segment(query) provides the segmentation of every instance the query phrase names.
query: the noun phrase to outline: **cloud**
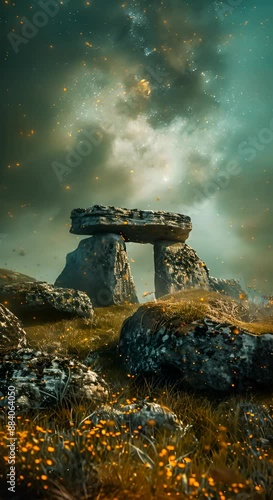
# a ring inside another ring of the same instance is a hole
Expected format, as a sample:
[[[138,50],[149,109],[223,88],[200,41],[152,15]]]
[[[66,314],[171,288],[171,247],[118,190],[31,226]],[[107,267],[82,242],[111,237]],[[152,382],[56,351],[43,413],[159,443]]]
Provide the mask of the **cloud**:
[[[97,203],[122,206],[192,212],[195,225],[191,240],[203,258],[207,259],[214,275],[244,273],[247,280],[252,280],[252,273],[259,275],[260,285],[272,286],[272,282],[264,283],[267,273],[255,265],[257,253],[265,257],[270,273],[271,178],[269,158],[272,146],[267,147],[266,155],[259,155],[251,165],[246,165],[238,154],[238,145],[260,126],[266,126],[268,115],[257,98],[257,89],[264,89],[269,110],[272,99],[268,82],[272,80],[272,70],[267,67],[267,81],[261,71],[255,73],[255,92],[252,81],[254,58],[259,56],[257,64],[262,71],[261,57],[267,58],[266,37],[260,39],[252,49],[254,56],[248,50],[254,31],[258,36],[265,2],[261,3],[258,13],[238,7],[224,24],[218,21],[210,1],[184,2],[180,0],[169,0],[159,5],[157,1],[130,1],[123,4],[97,0],[87,6],[71,1],[16,55],[4,37],[7,54],[5,66],[7,77],[5,100],[2,105],[6,126],[2,144],[4,155],[0,176],[0,193],[3,212],[1,232],[11,236],[6,240],[4,258],[8,266],[21,265],[12,253],[12,246],[27,249],[23,258],[29,274],[36,273],[38,263],[44,276],[50,276],[52,282],[61,269],[65,254],[77,245],[76,238],[68,234],[70,209]],[[69,168],[61,184],[52,167],[53,162],[66,165],[69,152],[78,151],[85,132],[94,130],[108,122],[112,128],[104,129],[103,140],[74,168]],[[226,189],[219,188],[201,209],[201,213],[194,213],[195,190],[200,191],[235,157],[242,163],[242,173],[232,179]],[[142,263],[134,269],[141,289],[142,268],[152,276],[150,248],[132,248],[133,256]],[[21,30],[17,16],[29,16],[29,2],[25,0],[8,13],[6,30]],[[48,241],[53,245],[56,258],[48,272]],[[226,237],[236,245],[239,257],[231,251],[226,256]],[[246,13],[251,21],[251,32],[243,23]],[[217,225],[218,237],[214,231],[217,217],[223,222]],[[143,267],[144,254],[148,264]]]

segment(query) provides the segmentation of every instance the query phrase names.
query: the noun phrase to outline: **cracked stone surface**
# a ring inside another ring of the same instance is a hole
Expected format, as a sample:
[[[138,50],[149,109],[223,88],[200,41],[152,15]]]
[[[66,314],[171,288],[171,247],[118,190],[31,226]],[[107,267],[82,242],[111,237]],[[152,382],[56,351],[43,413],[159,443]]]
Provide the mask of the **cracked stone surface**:
[[[133,209],[120,208],[109,206],[95,205],[86,209],[74,209],[71,214],[71,227],[70,232],[76,234],[87,234],[91,235],[99,233],[115,233],[121,235],[126,242],[153,243],[158,240],[186,241],[192,228],[190,217],[180,214],[161,211],[157,211]]]
[[[126,246],[121,236],[114,234],[99,234],[81,241],[77,249],[67,255],[65,268],[55,282],[55,286],[71,287],[85,292],[91,299],[94,307],[98,307],[128,303],[138,303],[135,286],[131,274],[130,267],[126,251]]]

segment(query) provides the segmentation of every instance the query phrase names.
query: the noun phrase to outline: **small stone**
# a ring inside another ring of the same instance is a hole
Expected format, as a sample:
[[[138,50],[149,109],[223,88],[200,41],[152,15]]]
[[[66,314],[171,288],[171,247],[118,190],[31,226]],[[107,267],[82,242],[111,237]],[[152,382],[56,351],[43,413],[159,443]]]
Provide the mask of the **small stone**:
[[[102,420],[113,422],[118,429],[127,428],[129,433],[132,433],[136,429],[139,433],[152,434],[156,431],[161,431],[165,430],[171,432],[179,432],[180,436],[185,434],[190,426],[184,426],[183,424],[174,413],[158,404],[145,401],[141,401],[123,406],[112,407],[105,406],[92,413],[89,418],[95,426]]]

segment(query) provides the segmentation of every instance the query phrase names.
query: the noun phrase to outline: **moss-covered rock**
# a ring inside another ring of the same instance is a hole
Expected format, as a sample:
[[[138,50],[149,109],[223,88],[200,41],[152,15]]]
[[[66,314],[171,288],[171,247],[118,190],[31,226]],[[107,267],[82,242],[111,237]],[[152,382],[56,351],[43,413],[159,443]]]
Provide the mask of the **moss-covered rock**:
[[[248,305],[212,292],[200,291],[181,292],[156,303],[148,303],[141,307],[129,318],[124,322],[119,339],[119,354],[126,369],[130,374],[139,375],[155,374],[164,375],[175,373],[177,380],[182,384],[195,390],[225,392],[232,390],[243,391],[254,388],[272,389],[273,375],[273,332],[272,323],[248,323],[250,312]]]

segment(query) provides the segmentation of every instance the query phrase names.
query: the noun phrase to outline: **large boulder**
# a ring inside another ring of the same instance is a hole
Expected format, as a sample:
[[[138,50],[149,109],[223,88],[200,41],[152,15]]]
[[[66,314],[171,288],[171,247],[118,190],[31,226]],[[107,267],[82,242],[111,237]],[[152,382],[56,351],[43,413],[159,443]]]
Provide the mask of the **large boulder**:
[[[76,209],[71,212],[71,233],[85,235],[92,235],[100,233],[114,233],[122,236],[126,242],[153,243],[158,240],[167,240],[184,242],[188,237],[192,227],[191,221],[190,217],[181,214],[158,211],[120,208],[109,206],[95,205],[86,209]]]
[[[105,401],[108,396],[108,389],[106,383],[103,378],[84,365],[77,361],[31,349],[22,349],[8,352],[3,358],[0,367],[0,395],[1,407],[5,406],[7,402],[5,396],[6,395],[7,383],[14,386],[16,390],[16,404],[19,408],[28,410],[34,408],[39,409],[60,404],[68,404],[85,400],[88,401]]]
[[[88,296],[82,292],[70,289],[62,288],[58,288],[43,282],[36,282],[32,283],[16,283],[0,287],[0,302],[4,303],[17,316],[27,322],[40,319],[49,321],[58,319],[75,317],[92,318],[93,312],[92,304]]]
[[[184,386],[199,391],[223,393],[233,390],[240,392],[254,388],[273,390],[273,328],[268,334],[266,326],[263,334],[255,334],[256,325],[243,323],[241,317],[236,318],[232,316],[236,304],[233,300],[214,294],[198,291],[197,297],[180,299],[176,302],[168,301],[162,301],[155,304],[146,304],[124,322],[119,339],[119,352],[121,359],[129,374],[136,375],[155,375],[166,376],[171,374]]]
[[[84,291],[91,299],[94,307],[117,305],[125,303],[138,303],[135,286],[132,278],[124,241],[119,235],[113,234],[98,234],[98,235],[82,240],[77,249],[67,255],[65,268],[55,282],[55,286],[69,287]]]
[[[4,306],[5,305],[0,304],[0,353],[2,354],[7,351],[11,349],[21,348],[26,346],[26,334],[22,327],[20,322],[16,316]]]
[[[165,295],[189,288],[195,288],[210,289],[209,272],[204,262],[200,259],[195,251],[191,247],[184,243],[175,243],[171,241],[157,241],[154,245],[155,280],[155,297],[159,298]]]

